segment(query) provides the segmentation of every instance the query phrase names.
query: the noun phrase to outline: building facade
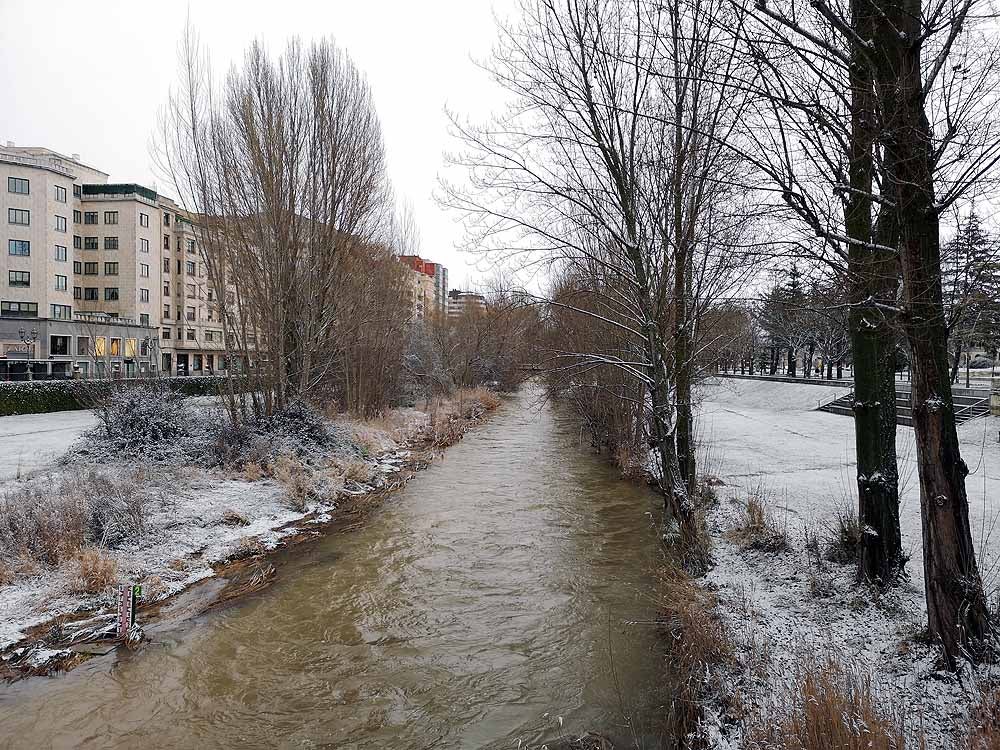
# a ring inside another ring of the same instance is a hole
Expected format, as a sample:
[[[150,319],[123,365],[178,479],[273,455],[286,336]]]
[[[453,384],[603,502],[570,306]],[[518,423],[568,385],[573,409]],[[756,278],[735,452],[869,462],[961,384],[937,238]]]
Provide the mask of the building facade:
[[[443,316],[447,314],[448,299],[448,269],[441,264],[424,260],[420,256],[410,255],[399,256],[400,261],[410,269],[413,275],[411,282],[413,293],[414,316],[421,319],[432,314]]]
[[[486,309],[486,299],[484,295],[469,291],[456,290],[451,290],[448,294],[448,299],[447,314],[449,319],[456,319],[466,315],[482,314]]]
[[[195,228],[174,202],[137,183],[108,183],[108,174],[82,163],[77,154],[69,157],[45,148],[18,147],[8,143],[0,148],[0,219],[4,227],[0,272],[0,379],[15,379],[104,375],[133,376],[160,371],[176,375],[217,373],[228,366],[219,318]]]

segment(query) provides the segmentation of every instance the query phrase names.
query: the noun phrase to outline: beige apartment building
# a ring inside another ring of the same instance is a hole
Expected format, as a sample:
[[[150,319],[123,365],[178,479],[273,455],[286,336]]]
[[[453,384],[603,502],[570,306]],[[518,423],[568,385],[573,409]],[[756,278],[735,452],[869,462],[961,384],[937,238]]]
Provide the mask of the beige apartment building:
[[[223,352],[222,331],[195,229],[175,203],[148,188],[132,183],[108,183],[108,175],[81,162],[78,155],[68,157],[45,148],[23,147],[0,145],[0,217],[4,230],[0,269],[0,379],[14,379],[106,375],[130,377],[160,371],[171,374],[211,374],[225,369],[229,363]]]

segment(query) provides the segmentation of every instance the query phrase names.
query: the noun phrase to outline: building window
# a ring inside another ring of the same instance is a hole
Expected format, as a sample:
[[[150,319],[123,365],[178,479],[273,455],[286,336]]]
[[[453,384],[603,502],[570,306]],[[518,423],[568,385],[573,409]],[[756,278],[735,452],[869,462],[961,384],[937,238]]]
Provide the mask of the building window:
[[[150,297],[149,290],[140,288],[139,292],[139,296],[140,302],[148,303],[150,301]]]
[[[80,198],[82,197],[82,186],[75,184],[73,186],[73,193],[75,197]]]
[[[30,287],[30,272],[26,271],[14,271],[12,270],[8,272],[8,285],[12,287]]]
[[[193,370],[197,371],[201,371],[202,367],[202,358],[200,354],[195,354],[193,357]]]
[[[0,316],[9,317],[37,317],[38,313],[38,309],[37,303],[21,302],[14,302],[2,301],[0,304]]]
[[[170,239],[169,235],[164,235],[163,238],[163,249],[165,249],[169,250],[170,248]]]
[[[195,330],[192,328],[188,328],[186,331],[186,339],[190,341],[196,341]]]
[[[194,284],[186,284],[186,289],[187,297],[192,299],[196,298],[196,292]]]
[[[119,264],[116,262],[106,262],[104,265],[104,275],[118,275],[119,269]]]
[[[104,211],[104,224],[109,225],[117,225],[118,221],[119,211]]]
[[[77,355],[86,355],[89,353],[90,341],[89,337],[83,336],[77,336]]]
[[[70,341],[70,337],[62,335],[54,335],[50,337],[49,355],[58,356],[69,356]]]
[[[170,319],[170,305],[168,304],[164,304],[163,309],[163,317],[166,321]]]
[[[163,287],[163,295],[169,298],[170,290],[169,282],[164,282]]]
[[[65,188],[61,186],[55,185],[54,188],[54,197],[57,202],[63,203],[67,203],[67,192]]]
[[[165,340],[171,339],[171,328],[163,328],[161,332],[161,338]]]
[[[74,225],[82,223],[82,212],[79,210],[73,209],[73,221]]]
[[[149,227],[149,215],[145,213],[140,212],[139,217],[139,222],[141,227]]]
[[[108,287],[104,289],[104,301],[115,301],[119,300],[119,289],[115,287]]]
[[[140,321],[140,325],[144,327],[149,327],[150,323],[150,318],[149,314],[145,313],[141,313],[139,316]]]
[[[84,275],[97,275],[99,272],[99,263],[95,262],[84,262]]]
[[[140,252],[147,253],[149,252],[149,243],[148,239],[140,238],[139,241],[139,246]]]
[[[98,224],[98,212],[85,212],[84,217],[84,225],[94,225]]]
[[[196,312],[194,307],[188,306],[186,309],[186,319],[189,321],[196,321]]]
[[[68,287],[67,286],[67,276],[63,275],[55,275],[55,291],[66,291]]]
[[[110,338],[110,356],[121,356],[121,338]]]
[[[97,301],[99,298],[99,289],[95,287],[87,287],[84,291],[84,299],[88,301]]]
[[[66,217],[57,215],[54,217],[55,221],[55,230],[61,232],[67,232],[67,221]]]
[[[95,250],[99,249],[99,237],[84,237],[84,249],[89,250]]]
[[[8,177],[8,192],[19,194],[29,194],[29,180],[24,178]]]
[[[72,310],[71,306],[67,305],[51,304],[51,318],[58,320],[70,320],[72,317]]]
[[[74,235],[73,239],[73,243],[74,249],[82,249],[82,239],[80,236]]]
[[[170,226],[170,222],[171,216],[169,213],[164,213],[163,218],[165,227],[166,226]]]
[[[56,245],[55,248],[55,260],[58,261],[63,262],[67,261],[67,250],[66,246]]]
[[[189,253],[195,253],[196,247],[196,245],[195,240],[188,240],[188,247],[187,249]]]
[[[104,250],[119,250],[118,238],[117,236],[109,236],[104,238]]]
[[[8,208],[8,220],[9,224],[22,225],[30,225],[30,211],[22,209]]]
[[[146,278],[150,277],[150,270],[148,264],[140,264],[140,276]]]
[[[196,275],[196,266],[195,262],[191,261],[187,261],[185,265],[187,275],[192,276]]]
[[[74,274],[82,274],[82,261],[73,261],[73,270]]]
[[[163,272],[165,273],[169,273],[170,271],[170,259],[168,258],[164,258],[163,261]]]
[[[74,286],[73,292],[73,296],[75,300],[82,300],[83,294],[82,287]]]
[[[9,251],[9,255],[14,256],[30,256],[30,241],[24,240],[18,240],[10,239],[8,245]]]

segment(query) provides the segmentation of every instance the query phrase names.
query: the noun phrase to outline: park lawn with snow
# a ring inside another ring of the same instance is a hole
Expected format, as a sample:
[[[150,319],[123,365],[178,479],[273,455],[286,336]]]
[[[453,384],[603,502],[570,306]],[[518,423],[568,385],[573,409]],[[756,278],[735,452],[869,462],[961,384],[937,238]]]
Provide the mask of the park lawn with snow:
[[[928,734],[928,747],[948,747],[977,697],[977,680],[961,680],[939,669],[935,651],[922,636],[926,625],[919,492],[912,427],[898,426],[897,438],[901,487],[901,521],[904,550],[909,553],[908,581],[896,591],[880,595],[856,584],[853,566],[828,562],[816,551],[831,530],[839,508],[856,503],[854,429],[852,418],[815,410],[819,404],[848,393],[847,388],[723,378],[708,382],[700,388],[699,429],[704,452],[702,469],[725,482],[716,488],[721,502],[708,514],[715,564],[705,581],[718,592],[719,611],[737,648],[739,666],[731,676],[734,691],[750,697],[765,714],[770,697],[784,689],[807,657],[829,657],[871,673],[884,700],[904,708]],[[986,416],[959,426],[962,453],[971,470],[967,482],[973,533],[988,595],[997,600],[1000,505],[996,493],[1000,472],[999,418]],[[789,549],[775,553],[749,549],[733,536],[748,496],[753,493],[765,496],[775,524],[787,534]]]

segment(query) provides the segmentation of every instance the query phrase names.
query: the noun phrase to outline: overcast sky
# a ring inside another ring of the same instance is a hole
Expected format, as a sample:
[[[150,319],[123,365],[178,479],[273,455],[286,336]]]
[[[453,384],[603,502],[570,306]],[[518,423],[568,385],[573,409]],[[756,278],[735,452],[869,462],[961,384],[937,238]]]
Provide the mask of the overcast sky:
[[[480,118],[502,105],[502,96],[473,61],[486,58],[496,38],[494,14],[508,15],[512,0],[350,0],[224,0],[146,3],[129,0],[0,0],[0,141],[47,147],[69,154],[80,153],[82,161],[111,174],[110,181],[143,183],[171,196],[172,188],[156,178],[149,147],[159,112],[177,75],[177,48],[188,9],[205,45],[212,51],[215,72],[226,70],[258,36],[277,53],[294,34],[306,39],[332,35],[368,75],[384,129],[392,179],[398,194],[412,201],[421,229],[424,256],[449,266],[452,287],[487,275],[470,257],[454,250],[462,232],[451,216],[438,207],[431,196],[442,168],[442,152],[451,148],[444,107]]]

